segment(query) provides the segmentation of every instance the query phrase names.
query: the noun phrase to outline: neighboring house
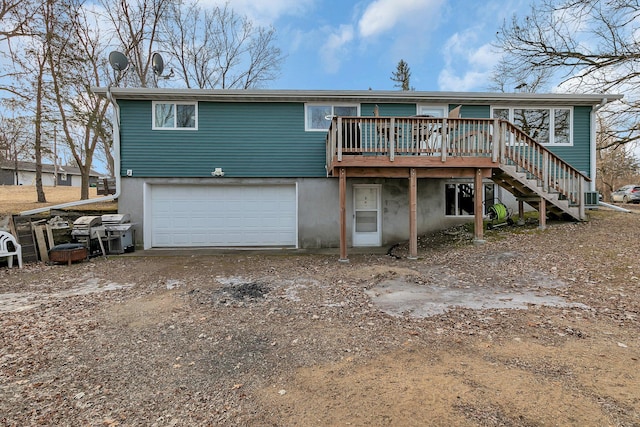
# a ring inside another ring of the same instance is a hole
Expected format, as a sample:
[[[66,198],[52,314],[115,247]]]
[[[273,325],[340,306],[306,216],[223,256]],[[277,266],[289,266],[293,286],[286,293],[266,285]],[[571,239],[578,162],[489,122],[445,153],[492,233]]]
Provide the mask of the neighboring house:
[[[36,164],[33,162],[17,161],[17,165],[12,161],[2,160],[0,163],[0,185],[35,185],[36,177]],[[53,164],[42,164],[42,182],[43,186],[66,186],[81,187],[81,173],[78,167],[60,166],[55,167]],[[90,182],[95,182],[100,175],[94,171],[90,171]]]
[[[379,246],[410,239],[410,253],[415,256],[417,235],[474,220],[477,239],[482,240],[482,221],[493,203],[504,202],[516,209],[525,202],[537,209],[584,220],[585,194],[595,190],[595,111],[609,101],[620,99],[620,95],[592,95],[473,93],[394,91],[197,90],[151,89],[100,88],[95,91],[114,100],[118,107],[114,138],[119,138],[121,187],[118,207],[143,229],[135,237],[144,248],[187,247],[341,247],[341,258],[346,258],[347,246]]]

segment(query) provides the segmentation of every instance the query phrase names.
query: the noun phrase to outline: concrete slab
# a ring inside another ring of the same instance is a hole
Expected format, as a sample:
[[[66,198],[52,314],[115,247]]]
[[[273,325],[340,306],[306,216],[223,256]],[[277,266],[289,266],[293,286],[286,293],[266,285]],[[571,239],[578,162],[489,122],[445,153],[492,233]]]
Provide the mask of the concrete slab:
[[[394,316],[406,316],[414,318],[422,318],[442,314],[453,308],[458,307],[476,310],[491,309],[526,309],[531,305],[538,305],[558,307],[573,307],[588,308],[585,304],[571,303],[560,297],[548,294],[543,290],[558,287],[557,282],[548,281],[535,289],[522,288],[517,290],[491,287],[475,287],[470,285],[465,287],[457,287],[417,284],[409,278],[395,278],[380,283],[365,292],[371,299],[374,305],[387,314]]]

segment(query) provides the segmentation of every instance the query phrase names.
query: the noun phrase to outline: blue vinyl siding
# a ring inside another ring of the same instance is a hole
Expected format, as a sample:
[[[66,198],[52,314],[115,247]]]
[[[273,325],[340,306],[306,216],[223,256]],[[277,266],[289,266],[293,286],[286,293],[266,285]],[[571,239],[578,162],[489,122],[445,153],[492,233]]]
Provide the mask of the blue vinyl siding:
[[[361,116],[369,117],[374,116],[374,111],[375,105],[378,105],[379,109],[379,115],[383,117],[407,117],[412,116],[416,114],[416,104],[376,104],[363,103],[361,106]]]
[[[151,101],[125,101],[121,101],[121,174],[125,174],[126,170],[131,169],[134,177],[207,177],[217,167],[222,167],[227,177],[325,177],[325,146],[326,132],[304,132],[304,105],[300,103],[221,103],[199,102],[198,130],[151,130]]]
[[[573,112],[573,146],[558,146],[554,147],[553,144],[546,145],[548,149],[578,170],[588,176],[590,175],[590,166],[591,162],[590,153],[590,119],[591,107],[574,107]]]
[[[461,108],[460,114],[462,118],[491,118],[491,109],[490,105],[463,105]],[[458,106],[456,105],[450,106],[450,110]]]
[[[304,116],[304,103],[299,102],[277,103],[255,102],[198,102],[198,130],[152,130],[152,101],[138,101],[118,100],[121,111],[121,175],[130,169],[135,177],[210,177],[214,168],[223,168],[226,177],[325,177],[325,150],[326,132],[305,132]],[[575,107],[573,111],[573,146],[547,146],[550,150],[582,172],[589,174],[591,160],[589,147],[591,107]],[[416,115],[416,103],[379,103],[379,115],[404,117]],[[466,118],[490,118],[490,105],[464,105],[461,109],[461,117]],[[361,116],[373,116],[375,103],[362,103]],[[451,103],[450,109],[457,107]]]
[[[396,117],[410,117],[416,115],[417,108],[416,104],[377,104],[379,108],[379,115],[385,117],[395,116]],[[491,118],[491,109],[489,105],[463,105],[461,108],[461,117],[466,118]],[[373,111],[376,104],[361,104],[361,116],[374,116]],[[448,106],[449,111],[458,106],[458,104],[452,104]]]

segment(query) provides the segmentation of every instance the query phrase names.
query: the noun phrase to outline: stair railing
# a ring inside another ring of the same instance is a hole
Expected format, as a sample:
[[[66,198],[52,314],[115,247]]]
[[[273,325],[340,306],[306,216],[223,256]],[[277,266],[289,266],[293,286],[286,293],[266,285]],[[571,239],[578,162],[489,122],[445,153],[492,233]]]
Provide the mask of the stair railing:
[[[496,127],[498,145],[494,145],[494,150],[499,150],[495,154],[501,164],[512,165],[516,166],[519,171],[526,172],[530,179],[535,179],[545,192],[557,192],[561,198],[568,200],[570,205],[578,205],[581,210],[581,218],[583,217],[584,201],[584,192],[586,188],[586,182],[591,181],[588,177],[567,163],[544,146],[540,144],[520,129],[508,121],[496,120]]]

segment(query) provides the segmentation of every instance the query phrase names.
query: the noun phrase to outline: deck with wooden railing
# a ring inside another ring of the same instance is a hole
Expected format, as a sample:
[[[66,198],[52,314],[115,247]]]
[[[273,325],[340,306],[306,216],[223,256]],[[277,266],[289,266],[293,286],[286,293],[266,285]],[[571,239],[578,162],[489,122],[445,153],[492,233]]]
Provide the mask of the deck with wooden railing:
[[[517,174],[534,183],[545,192],[557,194],[556,199],[566,200],[569,205],[584,207],[584,192],[589,178],[541,145],[508,121],[491,119],[413,117],[334,117],[331,123],[326,141],[326,167],[329,176],[338,176],[337,170],[343,168],[378,168],[382,176],[396,168],[494,168]]]
[[[333,160],[341,162],[344,155],[366,155],[387,156],[392,163],[399,156],[425,155],[441,157],[444,162],[449,155],[458,156],[491,157],[491,137],[495,121],[488,119],[461,119],[409,117],[338,117],[333,119],[327,139],[329,146],[327,151],[329,163]]]

